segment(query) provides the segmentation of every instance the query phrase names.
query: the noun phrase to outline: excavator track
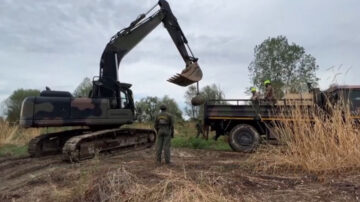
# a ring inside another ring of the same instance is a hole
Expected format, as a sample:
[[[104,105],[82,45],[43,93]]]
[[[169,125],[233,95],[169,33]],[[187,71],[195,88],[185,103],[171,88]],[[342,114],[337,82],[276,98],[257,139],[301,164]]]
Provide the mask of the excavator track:
[[[89,131],[88,129],[74,129],[76,130],[71,130],[59,132],[43,134],[39,136],[34,138],[29,142],[28,147],[28,153],[29,153],[31,157],[37,157],[49,155],[60,154],[62,150],[63,146],[67,140],[74,136],[80,135],[85,133]]]
[[[144,129],[119,128],[117,129],[111,129],[98,131],[70,138],[65,144],[62,151],[63,151],[64,160],[71,162],[77,162],[95,157],[96,154],[106,152],[125,151],[123,150],[130,151],[145,148],[151,147],[155,142],[156,138],[156,134],[154,130]]]

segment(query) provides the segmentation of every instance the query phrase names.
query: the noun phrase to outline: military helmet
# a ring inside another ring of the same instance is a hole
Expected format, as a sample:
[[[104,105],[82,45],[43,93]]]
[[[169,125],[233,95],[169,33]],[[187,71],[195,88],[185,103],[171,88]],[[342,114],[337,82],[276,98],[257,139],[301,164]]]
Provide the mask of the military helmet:
[[[264,85],[271,84],[271,81],[269,80],[265,80]]]
[[[249,90],[251,90],[251,92],[256,92],[257,91],[255,87],[253,87]]]
[[[166,110],[168,108],[164,105],[161,105],[160,108],[162,110]]]

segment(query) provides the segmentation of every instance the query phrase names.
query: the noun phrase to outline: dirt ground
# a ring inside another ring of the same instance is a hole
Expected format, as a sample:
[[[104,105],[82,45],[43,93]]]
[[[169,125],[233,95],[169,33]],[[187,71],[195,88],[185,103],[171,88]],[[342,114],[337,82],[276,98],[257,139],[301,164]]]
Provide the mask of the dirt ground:
[[[171,173],[181,175],[187,178],[195,178],[203,175],[211,176],[212,182],[224,196],[228,196],[234,201],[360,201],[360,174],[348,174],[340,176],[325,177],[291,173],[273,174],[254,172],[252,168],[246,161],[248,154],[244,154],[232,152],[199,150],[183,149],[172,149],[172,159],[174,166],[159,166],[154,163],[153,150],[148,149],[131,153],[101,156],[96,159],[74,164],[63,162],[61,155],[48,157],[34,158],[23,157],[19,158],[4,157],[0,158],[0,201],[62,201],[62,196],[69,192],[84,179],[83,174],[92,171],[96,176],[100,176],[104,173],[123,167],[145,184],[155,184],[165,179]]]

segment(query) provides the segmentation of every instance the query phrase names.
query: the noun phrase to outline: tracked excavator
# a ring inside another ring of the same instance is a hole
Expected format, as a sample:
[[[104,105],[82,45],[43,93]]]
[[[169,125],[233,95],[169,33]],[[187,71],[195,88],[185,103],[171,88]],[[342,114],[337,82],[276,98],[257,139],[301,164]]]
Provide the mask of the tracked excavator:
[[[118,76],[118,69],[122,58],[156,27],[162,23],[175,44],[186,65],[185,70],[167,80],[182,87],[199,82],[202,78],[202,72],[197,62],[198,60],[192,53],[187,40],[170,8],[168,1],[160,0],[147,12],[142,14],[127,27],[115,34],[107,44],[101,56],[99,77],[94,77],[92,91],[88,98],[74,98],[71,93],[62,91],[53,91],[49,89],[41,92],[40,96],[28,97],[23,101],[21,112],[20,125],[25,128],[34,127],[55,127],[76,126],[70,130],[43,134],[29,141],[28,150],[29,154],[34,157],[62,153],[67,161],[75,162],[92,158],[98,153],[104,153],[124,150],[129,151],[151,147],[156,139],[156,131],[149,129],[140,129],[120,126],[133,123],[135,119],[135,115],[133,95],[130,84],[120,82]],[[158,7],[157,11],[151,12]]]

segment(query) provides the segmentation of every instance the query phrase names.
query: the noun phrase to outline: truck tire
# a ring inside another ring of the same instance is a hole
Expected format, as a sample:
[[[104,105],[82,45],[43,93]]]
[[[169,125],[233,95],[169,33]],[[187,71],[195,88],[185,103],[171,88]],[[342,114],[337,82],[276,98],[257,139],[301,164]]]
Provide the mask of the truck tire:
[[[259,144],[260,138],[258,131],[252,126],[247,124],[239,124],[234,127],[230,132],[229,137],[229,142],[230,146],[234,151],[243,152],[250,153],[248,152],[253,152]]]

